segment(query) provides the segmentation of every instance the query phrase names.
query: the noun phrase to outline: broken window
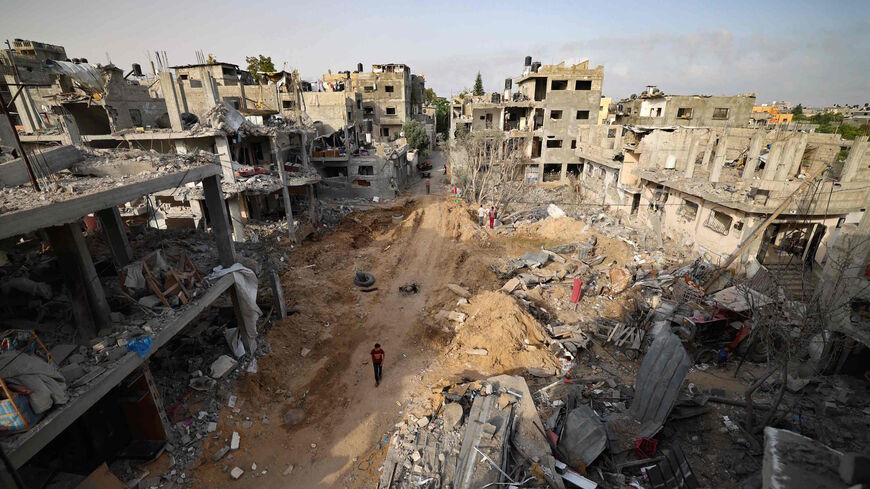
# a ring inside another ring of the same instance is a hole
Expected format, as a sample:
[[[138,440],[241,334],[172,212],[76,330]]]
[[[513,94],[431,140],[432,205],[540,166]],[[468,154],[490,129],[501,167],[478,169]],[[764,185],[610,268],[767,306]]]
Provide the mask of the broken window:
[[[588,120],[590,115],[590,111],[588,110],[578,110],[576,113],[576,119],[579,120]]]
[[[223,100],[231,105],[234,109],[238,110],[240,107],[240,99],[236,97],[225,97]]]
[[[385,92],[389,93],[393,93],[394,91],[394,86],[388,85],[387,85],[383,88],[385,88]]]
[[[571,149],[576,149],[577,145],[577,143],[576,139],[572,139],[571,142]]]
[[[562,140],[552,139],[548,139],[546,143],[546,147],[549,148],[561,148],[562,146]]]
[[[142,118],[140,110],[133,108],[129,109],[128,108],[130,117],[131,117],[132,123],[135,126],[142,126]]]
[[[235,77],[237,74],[237,69],[233,67],[223,66],[222,67],[222,74],[225,76],[231,76]]]
[[[550,113],[550,117],[551,119],[555,119],[557,120],[562,118],[562,110],[551,110]]]
[[[693,108],[682,107],[678,109],[677,114],[677,118],[682,119],[692,119],[693,112]]]
[[[724,235],[728,235],[732,224],[733,218],[727,214],[711,210],[707,221],[705,225],[716,232]]]
[[[358,175],[366,175],[370,176],[374,175],[374,167],[371,165],[360,165],[362,166],[358,166],[357,171]]]
[[[575,90],[591,90],[592,85],[592,81],[590,80],[576,80],[575,83]]]
[[[285,109],[291,109],[291,111],[294,107],[294,102],[290,100],[283,100],[282,103],[282,107]]]
[[[696,219],[698,210],[699,208],[699,204],[688,200],[684,200],[680,207],[678,211],[679,215],[692,222]]]
[[[713,114],[712,118],[715,120],[728,120],[729,110],[728,108],[715,108],[713,112]]]
[[[384,137],[388,137],[390,136],[390,132],[388,127],[385,127],[381,128],[381,136]]]
[[[189,79],[189,75],[187,74],[180,74],[178,77],[179,80],[187,80]]]
[[[612,129],[608,129],[607,139],[608,138],[615,138],[616,136],[616,129],[610,128]]]
[[[374,86],[365,86],[364,88],[364,92],[369,93],[373,92],[374,90]]]
[[[568,81],[566,80],[552,80],[551,85],[551,90],[566,90],[568,86]]]
[[[394,107],[386,107],[386,115],[396,115],[396,108]]]
[[[368,106],[364,107],[364,115],[367,116],[373,116],[374,114],[374,108],[371,106]]]

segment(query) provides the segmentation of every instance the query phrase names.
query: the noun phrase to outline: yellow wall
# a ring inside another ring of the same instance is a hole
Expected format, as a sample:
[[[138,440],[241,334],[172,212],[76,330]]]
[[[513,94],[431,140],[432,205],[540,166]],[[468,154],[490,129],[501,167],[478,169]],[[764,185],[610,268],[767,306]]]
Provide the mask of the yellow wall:
[[[602,124],[607,118],[608,112],[609,107],[612,101],[612,97],[601,97],[599,114],[598,115],[598,125]]]

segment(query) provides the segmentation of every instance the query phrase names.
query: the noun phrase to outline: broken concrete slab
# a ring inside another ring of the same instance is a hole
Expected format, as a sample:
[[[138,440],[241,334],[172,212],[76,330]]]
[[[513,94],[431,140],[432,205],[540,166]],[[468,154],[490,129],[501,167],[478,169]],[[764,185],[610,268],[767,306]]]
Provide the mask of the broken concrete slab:
[[[459,323],[464,323],[468,316],[462,312],[441,310],[436,314],[436,318],[441,319],[447,319]]]
[[[218,379],[222,377],[228,372],[234,368],[238,363],[236,360],[227,355],[221,355],[210,365],[210,376],[215,379]]]
[[[38,155],[39,161],[43,168],[47,167],[48,173],[52,174],[62,170],[68,169],[74,164],[84,160],[84,155],[76,147],[69,145],[43,150]],[[13,160],[0,164],[0,186],[5,187],[11,187],[28,184],[30,180],[26,165],[21,157]]]
[[[239,479],[244,473],[244,470],[239,467],[235,466],[230,472],[230,476],[235,480]]]
[[[240,437],[239,433],[234,431],[232,434],[230,447],[233,451],[234,450],[238,449],[240,445]]]
[[[845,489],[852,485],[842,480],[839,473],[840,464],[843,454],[807,437],[788,431],[767,426],[764,430],[764,458],[762,471],[763,489],[808,489],[812,488]]]
[[[472,295],[469,289],[456,284],[448,283],[446,287],[459,296],[467,299],[471,297]]]
[[[527,252],[520,258],[525,265],[531,268],[535,268],[544,266],[549,261],[550,257],[548,253],[544,251],[538,252]]]
[[[463,409],[460,403],[450,403],[445,406],[443,416],[444,430],[452,430],[456,428],[462,420]]]

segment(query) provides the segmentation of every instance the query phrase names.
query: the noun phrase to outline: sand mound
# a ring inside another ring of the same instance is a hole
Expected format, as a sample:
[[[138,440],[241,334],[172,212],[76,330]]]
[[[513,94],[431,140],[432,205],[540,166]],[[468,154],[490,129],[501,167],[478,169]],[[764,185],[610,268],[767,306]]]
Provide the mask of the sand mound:
[[[451,347],[451,352],[457,354],[460,366],[493,375],[518,370],[523,370],[527,367],[556,368],[558,363],[544,343],[547,334],[543,326],[524,308],[513,298],[501,292],[483,291],[470,298],[470,304],[463,306],[461,310],[468,315],[468,319],[460,328],[453,340]],[[486,355],[474,354],[473,350],[486,350]]]
[[[558,218],[548,217],[543,220],[518,227],[518,232],[534,235],[544,239],[567,243],[587,240],[591,234],[587,230],[586,224],[582,222],[569,217],[564,217]]]

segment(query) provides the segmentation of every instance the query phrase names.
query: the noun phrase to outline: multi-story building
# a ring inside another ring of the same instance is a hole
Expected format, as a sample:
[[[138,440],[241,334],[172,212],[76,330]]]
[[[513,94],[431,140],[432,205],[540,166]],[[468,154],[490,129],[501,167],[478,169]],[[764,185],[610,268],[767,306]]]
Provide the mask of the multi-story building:
[[[357,71],[351,72],[347,71],[324,74],[323,82],[328,85],[344,84],[352,91],[362,94],[362,103],[361,108],[366,134],[371,134],[367,142],[375,141],[386,142],[395,140],[400,136],[402,124],[422,114],[422,107],[425,97],[425,81],[423,77],[411,73],[411,68],[403,64],[373,64],[371,72],[362,72],[362,64],[358,64]]]
[[[751,114],[756,98],[754,94],[745,94],[732,96],[684,95],[667,95],[654,86],[648,86],[644,93],[622,100],[618,103],[615,122],[619,124],[639,125],[649,127],[683,126],[688,127],[744,127],[749,125]]]
[[[576,136],[578,128],[598,123],[600,113],[604,68],[600,65],[591,69],[588,60],[570,66],[563,62],[557,65],[542,65],[526,57],[524,71],[516,80],[506,79],[504,95],[497,93],[482,97],[469,96],[455,97],[451,103],[450,120],[450,139],[456,139],[457,131],[466,130],[472,131],[493,129],[503,131],[523,148],[527,158],[524,180],[531,183],[564,179],[568,173],[579,174],[579,161],[575,154]],[[510,91],[515,82],[516,92]]]
[[[753,106],[751,118],[756,125],[765,126],[772,125],[772,126],[785,124],[787,125],[792,123],[793,118],[793,114],[780,112],[779,108],[775,106],[763,104],[762,106]]]

